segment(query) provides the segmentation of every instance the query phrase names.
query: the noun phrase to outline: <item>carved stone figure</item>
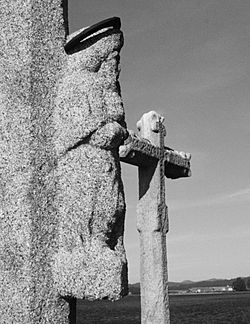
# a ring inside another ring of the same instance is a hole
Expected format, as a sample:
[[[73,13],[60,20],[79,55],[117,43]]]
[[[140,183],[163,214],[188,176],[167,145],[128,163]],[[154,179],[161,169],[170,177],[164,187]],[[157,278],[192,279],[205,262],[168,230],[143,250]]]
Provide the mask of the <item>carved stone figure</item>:
[[[123,43],[123,34],[117,27],[101,29],[67,51],[67,60],[59,86],[54,116],[55,130],[54,140],[58,163],[55,170],[56,182],[56,189],[55,206],[58,210],[59,220],[59,235],[58,250],[54,262],[54,279],[60,295],[80,298],[97,299],[107,297],[111,299],[116,299],[127,293],[127,265],[123,242],[125,206],[118,151],[119,147],[127,137],[126,124],[124,120],[124,112],[118,79],[119,75],[119,53]],[[81,31],[70,36],[68,42],[77,35]]]

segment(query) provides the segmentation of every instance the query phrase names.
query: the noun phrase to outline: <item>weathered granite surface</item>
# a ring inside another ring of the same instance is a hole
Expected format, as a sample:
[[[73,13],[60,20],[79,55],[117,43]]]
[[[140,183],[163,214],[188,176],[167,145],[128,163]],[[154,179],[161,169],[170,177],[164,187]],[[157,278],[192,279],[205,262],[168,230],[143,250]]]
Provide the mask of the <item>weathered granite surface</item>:
[[[137,207],[137,228],[139,233],[140,243],[140,271],[141,293],[141,323],[144,324],[170,324],[169,310],[168,289],[167,253],[166,244],[166,235],[168,231],[168,209],[166,204],[165,193],[164,158],[164,137],[166,134],[165,128],[163,124],[164,118],[154,111],[144,114],[137,124],[139,135],[160,149],[161,153],[159,159],[147,167],[139,167],[139,201]]]
[[[118,149],[127,136],[126,125],[124,119],[124,112],[118,79],[119,73],[119,53],[123,43],[123,36],[121,31],[113,29],[105,29],[96,33],[68,55],[59,87],[54,114],[55,131],[54,142],[58,162],[55,172],[57,190],[55,198],[55,204],[59,217],[59,250],[55,257],[53,274],[59,293],[63,296],[73,296],[79,298],[98,299],[106,297],[113,300],[117,299],[127,293],[127,263],[123,243],[124,220],[125,210],[124,194],[121,179]]]
[[[68,303],[60,297],[54,286],[51,264],[54,252],[57,246],[57,216],[53,204],[55,185],[53,177],[53,172],[55,165],[55,151],[53,141],[52,113],[57,92],[56,88],[60,73],[60,67],[64,58],[64,50],[65,34],[67,27],[64,21],[66,2],[61,0],[42,1],[38,0],[11,0],[0,2],[0,160],[0,323],[26,323],[68,323],[69,307]]]
[[[119,147],[119,152],[120,160],[123,162],[141,167],[146,167],[155,162],[161,158],[162,154],[164,155],[164,173],[167,178],[176,179],[182,177],[190,177],[191,173],[190,166],[191,154],[177,151],[165,146],[164,145],[164,150],[162,153],[162,149],[152,144],[150,141],[135,134],[133,131],[129,130],[129,136],[126,140],[123,145]]]
[[[0,200],[0,323],[29,324],[40,323],[74,323],[73,311],[69,320],[69,313],[75,302],[70,297],[108,298],[117,299],[127,290],[126,261],[122,240],[125,206],[118,159],[118,147],[126,136],[126,128],[118,81],[118,54],[123,41],[121,32],[106,30],[88,42],[94,43],[68,56],[64,50],[67,28],[67,0],[42,1],[38,0],[11,0],[0,2]]]

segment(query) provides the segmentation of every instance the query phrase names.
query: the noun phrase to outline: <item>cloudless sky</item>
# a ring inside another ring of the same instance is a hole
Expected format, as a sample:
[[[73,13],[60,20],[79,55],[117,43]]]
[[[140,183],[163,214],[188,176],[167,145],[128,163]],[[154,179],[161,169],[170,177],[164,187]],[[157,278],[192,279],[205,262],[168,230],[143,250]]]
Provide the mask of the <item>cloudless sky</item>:
[[[120,80],[128,128],[136,130],[136,122],[146,111],[155,110],[165,116],[165,125],[167,130],[166,145],[178,150],[192,153],[192,177],[166,181],[167,189],[166,201],[169,208],[170,231],[167,238],[169,281],[196,280],[215,278],[230,278],[250,275],[250,150],[249,146],[250,126],[250,0],[137,0],[133,1],[117,0],[69,0],[69,11],[70,33],[109,17],[117,16],[121,18],[125,41],[121,54],[121,71]],[[139,281],[139,243],[136,228],[136,205],[138,198],[137,168],[122,164],[127,206],[125,244],[129,265],[129,279],[131,283]]]

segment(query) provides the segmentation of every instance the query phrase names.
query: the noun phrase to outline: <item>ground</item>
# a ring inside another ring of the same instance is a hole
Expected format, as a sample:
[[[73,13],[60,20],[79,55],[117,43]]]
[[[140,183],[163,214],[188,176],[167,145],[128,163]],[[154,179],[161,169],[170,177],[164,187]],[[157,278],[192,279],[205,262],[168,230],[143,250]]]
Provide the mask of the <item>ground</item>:
[[[250,323],[250,292],[244,293],[236,293],[214,294],[202,295],[204,294],[170,296],[171,324],[246,324]],[[89,302],[78,300],[77,309],[77,324],[136,324],[140,324],[140,297],[131,295],[120,301],[113,303],[105,300],[100,302]]]

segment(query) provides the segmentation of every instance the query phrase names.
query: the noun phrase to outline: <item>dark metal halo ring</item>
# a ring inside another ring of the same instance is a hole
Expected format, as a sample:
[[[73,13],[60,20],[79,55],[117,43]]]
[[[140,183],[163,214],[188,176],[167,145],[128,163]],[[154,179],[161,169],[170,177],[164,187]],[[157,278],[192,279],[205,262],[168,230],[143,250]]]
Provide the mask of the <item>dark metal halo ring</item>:
[[[121,22],[119,17],[113,17],[101,21],[87,28],[74,37],[69,41],[65,44],[64,48],[67,54],[71,49],[72,49],[81,43],[82,39],[83,40],[92,34],[100,30],[105,28],[112,27],[119,30],[121,26]]]

